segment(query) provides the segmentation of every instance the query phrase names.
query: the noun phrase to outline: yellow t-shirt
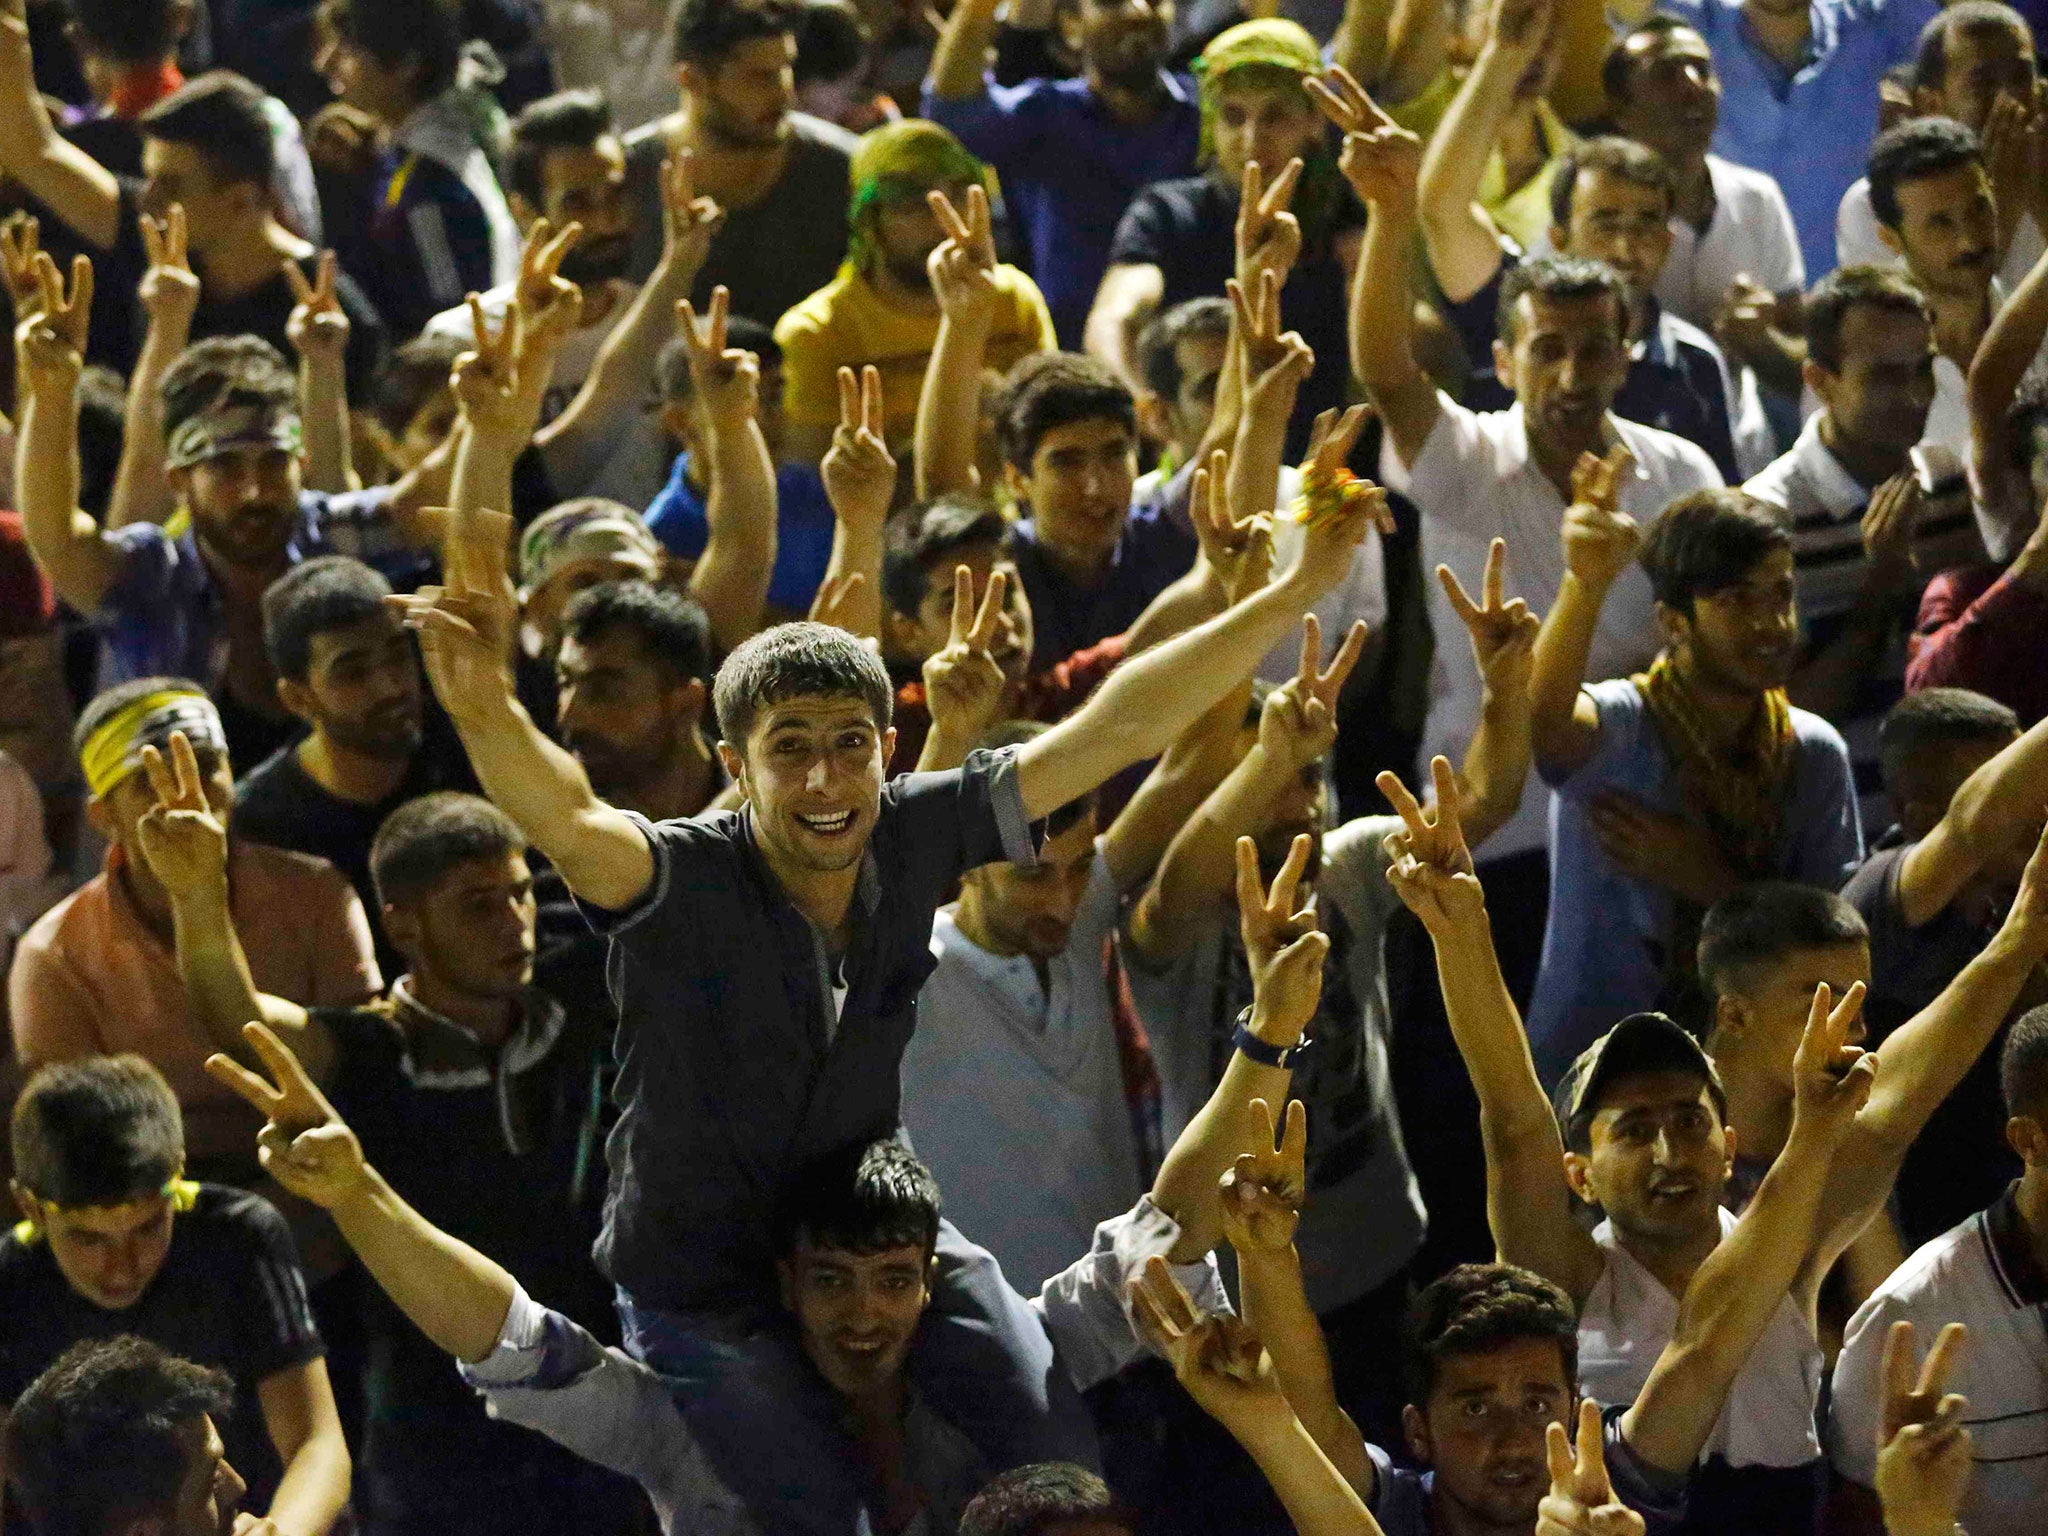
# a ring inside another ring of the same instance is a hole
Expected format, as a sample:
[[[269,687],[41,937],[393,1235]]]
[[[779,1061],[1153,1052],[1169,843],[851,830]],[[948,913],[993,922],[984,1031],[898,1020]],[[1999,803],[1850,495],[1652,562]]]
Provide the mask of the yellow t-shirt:
[[[911,442],[922,381],[939,329],[940,315],[907,310],[887,303],[872,283],[856,273],[844,272],[785,313],[775,328],[775,337],[783,352],[785,416],[792,425],[831,426],[839,420],[837,368],[876,365],[882,380],[886,435],[893,449]],[[1026,355],[1058,346],[1047,304],[1030,276],[1006,263],[993,270],[1000,305],[985,354],[988,366],[1004,372]]]
[[[1538,102],[1536,109],[1539,126],[1550,156],[1530,179],[1510,194],[1505,193],[1505,165],[1499,150],[1494,150],[1482,174],[1476,200],[1487,212],[1501,232],[1514,240],[1523,252],[1537,249],[1552,225],[1551,190],[1563,155],[1580,141],[1563,123],[1546,102]]]

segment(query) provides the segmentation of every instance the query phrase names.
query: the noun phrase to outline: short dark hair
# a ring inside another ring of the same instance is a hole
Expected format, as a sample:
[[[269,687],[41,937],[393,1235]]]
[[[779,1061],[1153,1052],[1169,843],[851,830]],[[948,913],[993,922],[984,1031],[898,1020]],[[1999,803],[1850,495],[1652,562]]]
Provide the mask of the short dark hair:
[[[420,71],[414,89],[420,100],[433,99],[455,83],[463,38],[460,0],[323,0],[318,14],[346,42],[365,51],[387,67],[396,67],[411,59]]]
[[[2048,1122],[2048,1004],[2032,1008],[2011,1026],[2001,1051],[1999,1066],[2002,1095],[2008,1116],[2028,1116]]]
[[[854,75],[865,63],[871,31],[858,12],[845,0],[805,0],[796,21],[797,52],[794,67],[795,77],[799,84],[814,81],[836,82]]]
[[[175,54],[180,42],[177,9],[172,0],[68,0],[68,7],[86,50],[125,65],[148,64]]]
[[[544,160],[551,149],[587,150],[616,129],[614,115],[606,96],[596,89],[564,90],[529,103],[511,119],[508,131],[509,148],[505,192],[518,194],[536,210],[544,208]]]
[[[1081,421],[1100,419],[1112,420],[1136,438],[1135,402],[1128,387],[1104,364],[1090,355],[1064,352],[1040,352],[1021,359],[1007,376],[997,416],[998,433],[1006,459],[1021,472],[1028,472],[1039,443],[1049,431]]]
[[[799,6],[792,0],[684,0],[676,14],[671,48],[675,60],[715,71],[737,47],[757,39],[796,35],[800,22]]]
[[[188,419],[222,408],[248,406],[296,411],[297,403],[296,377],[274,345],[252,334],[207,337],[189,344],[165,372],[158,386],[163,408],[163,432],[167,442]]]
[[[459,337],[442,332],[424,332],[389,352],[376,373],[371,392],[371,410],[377,420],[394,436],[402,434],[422,408],[442,389],[449,387],[454,365],[472,346]]]
[[[77,394],[78,408],[77,437],[80,461],[78,506],[98,516],[104,515],[117,477],[126,426],[127,382],[105,364],[88,364],[81,372]]]
[[[65,1208],[117,1205],[158,1191],[182,1170],[185,1153],[179,1104],[159,1070],[137,1054],[85,1057],[44,1066],[31,1076],[12,1109],[11,1142],[15,1180],[40,1199]]]
[[[1604,261],[1553,255],[1525,258],[1508,269],[1501,279],[1496,312],[1496,334],[1511,346],[1519,329],[1517,306],[1525,295],[1556,302],[1594,298],[1604,295],[1612,300],[1616,336],[1625,334],[1629,309],[1626,286],[1617,272]]]
[[[1047,1462],[1013,1468],[991,1479],[961,1513],[957,1536],[1042,1536],[1058,1523],[1073,1521],[1108,1522],[1134,1532],[1137,1528],[1133,1514],[1119,1504],[1102,1478],[1093,1471],[1073,1463]]]
[[[87,742],[109,718],[138,699],[161,692],[205,693],[200,685],[189,680],[161,675],[134,679],[109,687],[93,697],[80,712],[72,733],[73,755],[81,755]]]
[[[1957,0],[1928,20],[1918,36],[1910,81],[1916,89],[1938,91],[1944,86],[1948,70],[1950,38],[1956,33],[2007,30],[2031,37],[2027,20],[2013,8],[1996,0]]]
[[[1677,203],[1677,179],[1668,161],[1656,151],[1632,139],[1605,134],[1576,144],[1564,151],[1551,184],[1551,216],[1556,227],[1569,228],[1577,180],[1582,173],[1599,172],[1664,195],[1667,216]]]
[[[1897,797],[1912,758],[1929,749],[1964,744],[2005,745],[2020,734],[2020,719],[2011,707],[1980,693],[1963,688],[1943,687],[1911,691],[1891,707],[1880,724],[1878,737],[1880,772],[1886,789]]]
[[[185,145],[204,155],[217,181],[253,184],[269,195],[276,171],[276,147],[263,91],[244,77],[227,70],[212,70],[194,78],[144,111],[137,121],[142,135],[168,143]]]
[[[657,358],[656,377],[661,401],[665,404],[685,404],[694,396],[694,385],[689,366],[689,345],[685,338],[677,335],[665,344]],[[763,370],[782,361],[782,350],[769,326],[746,316],[730,315],[727,324],[727,347],[754,352]]]
[[[380,906],[401,905],[425,896],[455,867],[465,862],[525,851],[527,840],[508,815],[480,796],[454,792],[436,792],[408,801],[390,813],[378,829],[369,853],[370,874]]]
[[[604,581],[577,594],[566,608],[562,623],[564,636],[586,645],[615,630],[631,630],[647,656],[667,667],[678,681],[709,678],[711,643],[708,616],[695,600],[640,579]]]
[[[73,1344],[27,1388],[13,1406],[4,1437],[7,1477],[35,1529],[47,1536],[103,1536],[119,1522],[165,1513],[176,1505],[189,1455],[180,1428],[202,1415],[222,1420],[234,1407],[235,1386],[227,1374],[174,1357],[152,1342],[125,1335]]]
[[[1907,120],[1881,134],[1870,148],[1867,169],[1872,210],[1880,223],[1897,232],[1903,217],[1897,194],[1901,184],[1968,165],[1982,165],[1981,141],[1975,131],[1947,117],[1925,117]]]
[[[261,605],[266,653],[280,677],[303,682],[308,673],[313,636],[374,618],[383,612],[393,589],[386,578],[358,560],[343,555],[315,557],[290,568],[265,590]]]
[[[947,495],[908,509],[889,523],[881,568],[881,594],[890,611],[914,618],[927,596],[940,563],[960,550],[989,543],[1002,545],[1009,527],[999,512],[986,503],[966,497]]]
[[[867,1254],[898,1247],[919,1246],[929,1255],[935,1247],[942,1208],[938,1186],[929,1169],[898,1141],[886,1138],[839,1149],[811,1161],[791,1182],[777,1209],[777,1252],[786,1257],[801,1245]]]
[[[1638,37],[1662,37],[1678,31],[1698,31],[1693,24],[1679,17],[1663,13],[1653,13],[1626,31],[1611,44],[1602,60],[1601,75],[1603,89],[1610,102],[1620,104],[1627,97],[1634,69],[1629,46]]]
[[[1697,950],[1698,971],[1703,982],[1714,995],[1742,986],[1756,967],[1773,963],[1797,951],[1869,941],[1868,927],[1857,909],[1829,890],[1787,881],[1760,881],[1748,885],[1710,907],[1703,920]]]
[[[1567,1387],[1576,1390],[1578,1362],[1578,1319],[1570,1297],[1553,1282],[1519,1266],[1503,1263],[1468,1263],[1459,1265],[1424,1288],[1409,1309],[1404,1338],[1404,1371],[1409,1401],[1419,1407],[1429,1402],[1445,1358],[1490,1353],[1511,1343],[1531,1338],[1556,1343]]]
[[[1931,324],[1930,311],[1923,293],[1901,269],[1873,264],[1853,264],[1835,269],[1811,288],[1804,301],[1802,316],[1809,357],[1819,366],[1832,373],[1841,371],[1844,361],[1842,337],[1850,310],[1859,303],[1895,313],[1916,315]]]
[[[783,700],[808,695],[857,698],[869,706],[878,730],[886,729],[892,721],[893,688],[880,658],[863,643],[836,627],[805,621],[775,625],[750,637],[728,655],[715,676],[713,687],[714,710],[722,738],[741,751],[760,710]]]
[[[1229,300],[1212,294],[1186,300],[1153,317],[1142,330],[1137,343],[1138,370],[1148,390],[1170,402],[1177,394],[1183,381],[1177,353],[1178,343],[1190,338],[1226,339],[1233,317]]]
[[[1658,602],[1691,617],[1696,598],[1733,587],[1771,553],[1792,548],[1791,535],[1766,504],[1738,489],[1718,488],[1691,492],[1671,502],[1653,522],[1643,539],[1640,557]]]

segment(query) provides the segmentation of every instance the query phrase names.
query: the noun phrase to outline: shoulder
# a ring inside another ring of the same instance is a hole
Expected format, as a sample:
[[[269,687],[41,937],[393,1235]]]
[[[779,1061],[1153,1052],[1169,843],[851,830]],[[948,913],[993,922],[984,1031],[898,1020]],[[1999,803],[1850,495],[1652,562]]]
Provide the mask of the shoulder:
[[[1789,513],[1795,510],[1804,483],[1799,453],[1796,447],[1784,453],[1743,484],[1741,488],[1745,493],[1774,507],[1780,511]]]
[[[1617,430],[1635,457],[1640,470],[1649,478],[1653,492],[1665,501],[1694,490],[1720,488],[1726,483],[1709,455],[1696,444],[1678,436],[1644,424],[1616,418]]]
[[[261,1256],[289,1255],[295,1252],[289,1227],[276,1207],[260,1194],[211,1183],[199,1185],[194,1208],[178,1217],[178,1228],[189,1231],[224,1249],[238,1249]]]
[[[1370,888],[1370,882],[1384,871],[1387,862],[1384,847],[1385,838],[1403,829],[1404,824],[1398,816],[1375,815],[1355,818],[1342,824],[1325,836],[1322,849],[1323,871],[1318,880],[1334,879],[1353,888]]]
[[[287,744],[243,775],[235,784],[234,817],[239,822],[246,817],[251,807],[277,795],[285,788],[296,772],[295,744]]]
[[[835,315],[851,279],[842,274],[802,299],[783,314],[774,327],[774,338],[784,349],[797,342],[808,341],[829,330],[834,325]]]
[[[651,174],[669,154],[671,138],[675,125],[673,116],[656,119],[632,129],[624,135],[623,144],[629,174]]]
[[[1871,854],[1844,884],[1839,894],[1868,919],[1881,914],[1896,913],[1895,875],[1906,853],[1916,843],[1903,843]]]
[[[1660,322],[1676,347],[1707,354],[1718,367],[1722,363],[1723,353],[1718,343],[1703,329],[1680,316],[1667,310],[1662,313]]]
[[[61,900],[32,923],[17,943],[13,965],[16,970],[25,970],[50,959],[64,948],[67,928],[89,921],[106,909],[106,875],[101,874]]]
[[[793,142],[808,156],[815,159],[827,159],[843,163],[848,162],[858,144],[858,136],[834,123],[802,112],[793,112],[789,116]]]
[[[1605,679],[1585,684],[1580,691],[1594,703],[1604,725],[1647,715],[1647,704],[1642,692],[1630,677]]]
[[[1846,766],[1848,759],[1848,750],[1844,738],[1834,725],[1822,717],[1794,705],[1789,712],[1795,740],[1803,756],[1841,761]]]
[[[1026,322],[1046,308],[1042,292],[1032,277],[1020,268],[1006,263],[999,263],[990,276],[998,293],[1011,308],[1015,319]]]

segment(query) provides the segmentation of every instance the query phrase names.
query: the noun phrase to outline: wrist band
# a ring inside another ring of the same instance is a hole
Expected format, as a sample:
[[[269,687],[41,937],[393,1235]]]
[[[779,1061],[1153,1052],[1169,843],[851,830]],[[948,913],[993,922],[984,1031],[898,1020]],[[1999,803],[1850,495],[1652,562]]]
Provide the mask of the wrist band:
[[[1233,1044],[1236,1051],[1254,1062],[1264,1066],[1291,1069],[1312,1043],[1309,1037],[1304,1036],[1291,1046],[1279,1047],[1263,1040],[1251,1032],[1248,1026],[1253,1010],[1247,1006],[1238,1016],[1233,1035]]]

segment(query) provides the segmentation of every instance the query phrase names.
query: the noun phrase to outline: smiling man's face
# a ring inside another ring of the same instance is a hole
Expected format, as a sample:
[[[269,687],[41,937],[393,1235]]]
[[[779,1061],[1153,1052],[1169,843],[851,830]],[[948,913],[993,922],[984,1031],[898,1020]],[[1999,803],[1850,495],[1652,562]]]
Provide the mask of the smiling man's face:
[[[755,719],[742,754],[725,741],[720,744],[721,757],[750,802],[755,834],[772,865],[819,874],[855,868],[877,820],[886,764],[893,750],[895,731],[879,727],[868,701],[853,695],[801,695],[766,705]]]
[[[835,1392],[854,1400],[867,1399],[892,1388],[902,1372],[929,1296],[931,1255],[924,1245],[900,1245],[866,1253],[800,1242],[779,1267],[784,1302],[795,1321],[805,1353]]]

